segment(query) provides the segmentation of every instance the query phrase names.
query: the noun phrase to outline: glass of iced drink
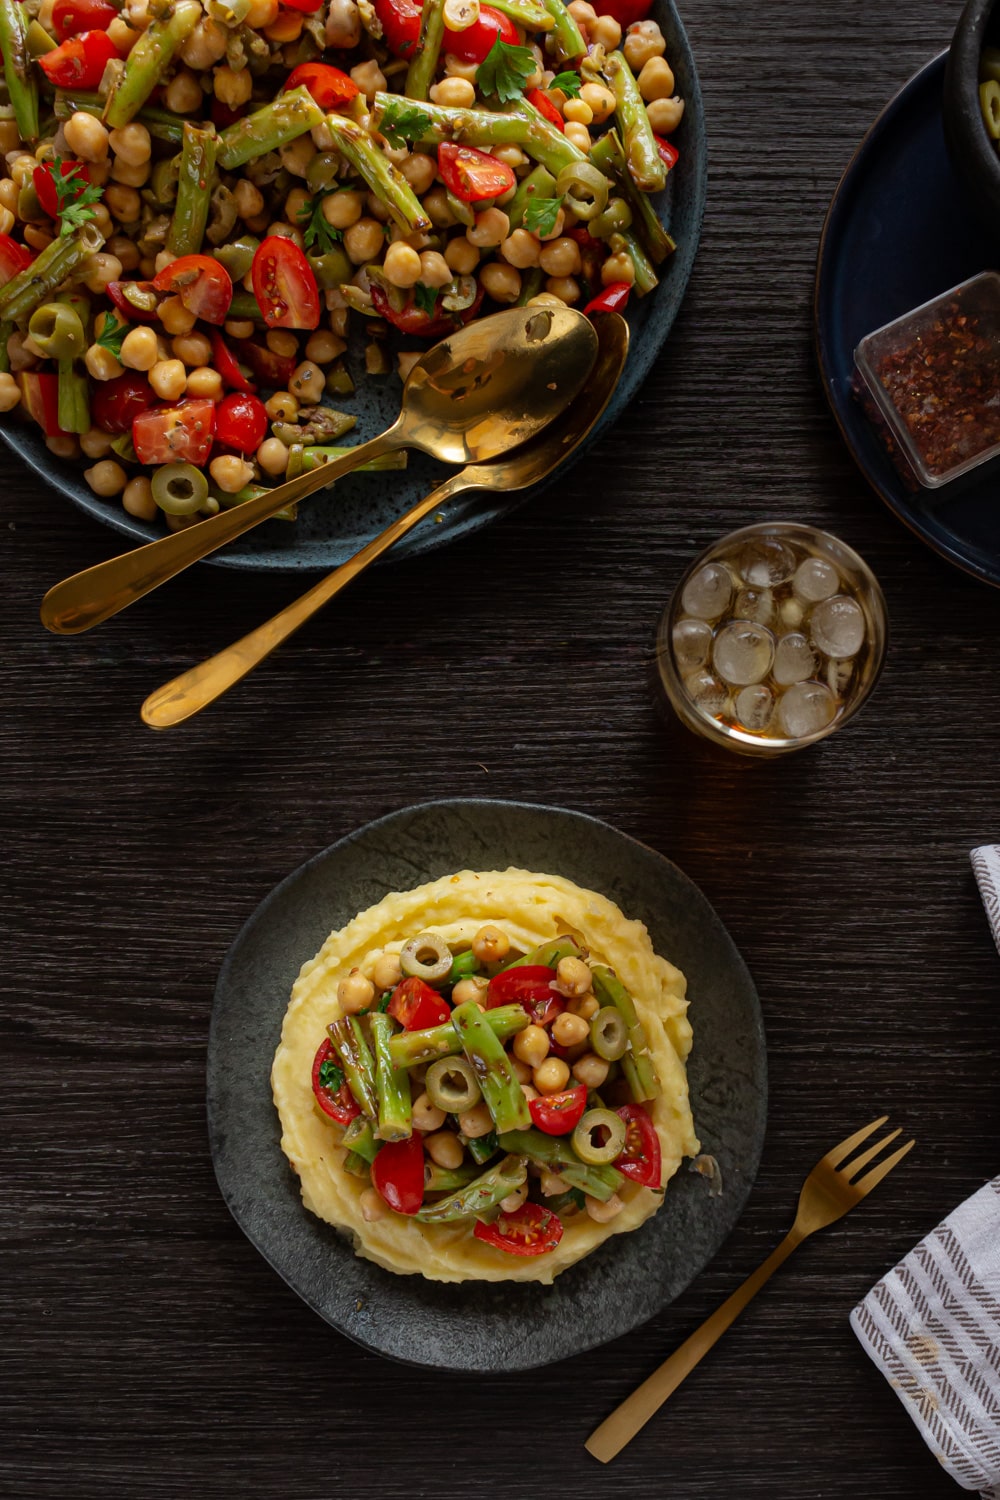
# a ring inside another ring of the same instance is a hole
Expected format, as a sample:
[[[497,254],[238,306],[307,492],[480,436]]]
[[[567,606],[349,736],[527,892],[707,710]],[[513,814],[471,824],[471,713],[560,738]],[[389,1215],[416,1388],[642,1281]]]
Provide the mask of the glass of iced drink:
[[[718,541],[690,564],[661,619],[657,644],[658,672],[667,697],[681,720],[694,731],[741,754],[772,757],[810,745],[834,731],[857,711],[877,681],[886,650],[887,622],[883,592],[869,567],[854,551],[829,533],[801,524],[773,522],[743,528]]]

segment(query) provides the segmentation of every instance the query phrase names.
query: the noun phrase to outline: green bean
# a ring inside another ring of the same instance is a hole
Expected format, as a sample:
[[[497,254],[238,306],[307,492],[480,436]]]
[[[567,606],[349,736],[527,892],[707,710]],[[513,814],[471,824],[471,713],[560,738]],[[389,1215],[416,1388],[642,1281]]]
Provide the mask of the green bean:
[[[411,99],[425,100],[428,96],[428,91],[434,79],[445,31],[444,0],[423,0],[419,39],[412,55],[406,77],[404,95]]]
[[[453,1025],[449,1021],[438,1027],[401,1033],[395,1036],[390,1043],[390,1053],[394,1066],[411,1068],[443,1057],[457,1055],[462,1051],[462,1043]],[[520,1004],[495,1008],[485,1013],[484,1018],[496,1037],[502,1042],[525,1028],[529,1023],[528,1014]]]
[[[646,295],[658,285],[658,278],[651,261],[634,233],[629,230],[612,236],[609,242],[613,254],[623,250],[631,257],[635,273],[634,287],[638,295]]]
[[[350,451],[348,447],[340,446],[310,445],[304,447],[302,453],[302,471],[306,472],[338,459]],[[407,454],[405,450],[395,452],[381,455],[357,467],[356,473],[392,471],[407,468]]]
[[[554,23],[553,35],[558,55],[562,60],[571,61],[587,53],[587,46],[576,22],[561,0],[544,0],[545,6]]]
[[[632,212],[632,221],[637,227],[641,241],[653,262],[659,266],[676,248],[675,242],[663,227],[649,197],[637,188],[627,168],[624,149],[616,130],[610,129],[595,142],[590,153],[590,161],[621,189]],[[608,228],[607,233],[624,232],[630,227],[628,223],[616,223]],[[591,233],[599,234],[596,224],[591,224]],[[602,229],[600,237],[606,237]]]
[[[415,104],[398,95],[376,93],[372,117],[375,128],[393,139],[399,138],[421,147],[434,148],[447,139],[484,149],[503,144],[518,145],[555,175],[569,162],[586,160],[585,155],[555,126],[523,99],[506,106],[500,113],[481,109],[461,109],[422,102]]]
[[[553,14],[543,5],[531,0],[490,0],[491,8],[500,12],[528,31],[550,31],[555,23]]]
[[[341,1141],[343,1146],[370,1163],[374,1161],[380,1145],[376,1140],[371,1121],[363,1115],[357,1115],[346,1125]]]
[[[328,1026],[327,1031],[344,1072],[345,1079],[356,1102],[364,1114],[374,1121],[378,1119],[378,1103],[375,1084],[375,1064],[359,1021],[355,1016],[339,1018]]]
[[[546,942],[505,966],[505,969],[526,966],[541,966],[556,968],[561,959],[567,957],[582,957],[582,950],[574,939],[568,935],[563,935]]]
[[[145,106],[134,118],[145,125],[154,138],[178,146],[182,144],[184,120],[164,109],[153,106]],[[74,113],[81,112],[100,119],[103,115],[104,102],[99,94],[83,91],[77,92],[60,90],[55,92],[53,108],[56,118],[62,121],[68,120]]]
[[[623,54],[617,51],[605,57],[602,71],[616,97],[616,116],[619,126],[629,172],[637,187],[644,192],[660,191],[666,183],[666,166],[659,154],[659,150],[637,82]]]
[[[454,955],[447,981],[452,986],[463,979],[480,972],[482,966],[472,949]]]
[[[305,87],[298,87],[279,96],[277,100],[228,126],[220,135],[217,162],[220,168],[228,171],[290,143],[323,122],[323,112]]]
[[[56,49],[57,45],[55,41],[38,21],[33,19],[28,25],[26,35],[26,44],[28,53],[32,59],[37,59]]]
[[[176,0],[162,18],[154,19],[147,29],[139,35],[127,57],[123,73],[109,95],[105,106],[103,118],[109,129],[120,128],[131,121],[164,77],[175,55],[184,44],[203,14],[200,0]]]
[[[431,221],[402,173],[378,149],[367,130],[341,115],[329,114],[326,118],[326,125],[337,149],[363,179],[369,188],[389,210],[396,223],[408,233],[424,232],[431,227]]]
[[[378,1139],[393,1141],[409,1138],[412,1134],[411,1096],[409,1075],[405,1069],[395,1069],[389,1054],[389,1043],[394,1031],[394,1023],[388,1015],[375,1011],[368,1017],[375,1054],[376,1093],[378,1104]]]
[[[80,357],[85,353],[87,345],[82,322],[79,313],[72,306],[59,302],[43,303],[34,312],[29,320],[28,331],[32,339],[45,357],[61,360]]]
[[[636,1011],[633,999],[612,969],[602,965],[592,965],[594,993],[604,1006],[614,1006],[622,1016],[628,1035],[628,1051],[622,1055],[620,1062],[633,1099],[637,1102],[655,1098],[660,1094],[660,1087],[649,1051],[644,1029]]]
[[[483,1165],[493,1157],[499,1148],[497,1135],[495,1131],[491,1131],[484,1136],[473,1138],[467,1138],[460,1135],[460,1139],[465,1141],[465,1145],[474,1162],[479,1165]]]
[[[100,249],[104,242],[104,235],[92,221],[84,224],[68,236],[59,236],[43,249],[32,263],[21,271],[0,289],[0,319],[20,323],[26,321],[34,310],[49,298]]]
[[[214,128],[202,129],[185,121],[180,161],[176,204],[166,247],[169,252],[178,257],[197,253],[201,250],[208,219],[218,143]]]
[[[364,1157],[354,1151],[349,1151],[344,1158],[343,1166],[348,1173],[367,1182],[370,1181],[370,1165]]]
[[[37,82],[32,69],[32,63],[27,44],[28,26],[24,9],[18,0],[0,0],[0,48],[3,54],[4,75],[20,136],[25,143],[34,143],[39,137],[39,98]]]
[[[452,1194],[455,1190],[468,1186],[479,1174],[476,1165],[465,1164],[455,1169],[442,1168],[427,1158],[424,1167],[424,1193],[443,1191]]]
[[[499,1142],[501,1149],[526,1157],[537,1166],[553,1171],[574,1187],[603,1202],[608,1201],[624,1181],[623,1175],[612,1165],[590,1166],[580,1161],[567,1138],[548,1136],[535,1128],[501,1135]]]
[[[452,1013],[451,1022],[459,1036],[466,1056],[471,1063],[490,1114],[499,1132],[526,1128],[530,1122],[528,1104],[504,1047],[475,1000],[455,1007]]]
[[[192,515],[199,511],[209,495],[208,480],[203,472],[189,463],[174,463],[158,467],[153,474],[151,482],[153,498],[160,509],[169,514],[178,515]]]
[[[72,357],[65,357],[58,360],[57,406],[57,422],[62,431],[76,434],[87,432],[91,426],[88,382],[85,375],[75,369]]]
[[[8,347],[11,336],[15,331],[15,325],[7,320],[0,322],[0,373],[10,373],[10,361]]]
[[[499,1205],[502,1200],[526,1181],[527,1173],[524,1163],[515,1156],[506,1156],[501,1162],[448,1197],[434,1204],[422,1207],[414,1217],[422,1223],[447,1223],[469,1218],[481,1218]]]
[[[545,274],[538,265],[526,269],[522,274],[522,283],[521,290],[517,299],[516,306],[526,306],[534,296],[538,295],[543,289]]]

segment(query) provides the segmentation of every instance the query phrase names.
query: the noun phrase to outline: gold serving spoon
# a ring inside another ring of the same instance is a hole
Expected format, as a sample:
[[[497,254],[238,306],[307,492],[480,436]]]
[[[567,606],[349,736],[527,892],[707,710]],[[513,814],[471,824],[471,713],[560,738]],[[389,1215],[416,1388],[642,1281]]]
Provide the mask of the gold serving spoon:
[[[339,459],[308,472],[209,519],[80,572],[51,588],[42,600],[41,619],[46,628],[61,634],[75,634],[101,623],[176,574],[281,510],[383,453],[412,446],[448,463],[487,461],[529,439],[566,408],[586,383],[598,352],[594,324],[577,310],[544,306],[507,309],[463,327],[428,350],[413,367],[404,386],[401,414],[390,429]]]
[[[469,465],[453,475],[344,563],[271,619],[219,653],[157,689],[144,703],[140,714],[147,725],[157,729],[169,728],[196,714],[238,682],[418,522],[449,499],[466,490],[512,491],[527,487],[548,475],[584,440],[602,414],[618,382],[628,352],[629,328],[622,316],[608,312],[594,318],[599,345],[597,359],[586,386],[563,417],[508,456],[488,464]]]

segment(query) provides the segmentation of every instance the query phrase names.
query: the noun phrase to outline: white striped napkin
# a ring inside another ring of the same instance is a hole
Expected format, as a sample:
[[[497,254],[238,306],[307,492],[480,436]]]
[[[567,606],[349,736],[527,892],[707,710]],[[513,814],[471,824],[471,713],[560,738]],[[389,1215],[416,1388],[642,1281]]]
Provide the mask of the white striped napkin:
[[[965,1490],[978,1490],[984,1500],[1000,1500],[1000,1175],[972,1195],[879,1282],[851,1314],[851,1325],[866,1351],[888,1380],[940,1463]],[[971,858],[993,934],[1000,951],[1000,846],[985,846],[972,851]]]

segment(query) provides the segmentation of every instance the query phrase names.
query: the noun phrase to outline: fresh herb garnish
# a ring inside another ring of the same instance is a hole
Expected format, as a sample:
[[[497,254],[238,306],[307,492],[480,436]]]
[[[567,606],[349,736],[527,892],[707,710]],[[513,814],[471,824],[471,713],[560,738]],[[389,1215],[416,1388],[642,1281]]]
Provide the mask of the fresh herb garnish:
[[[578,1210],[585,1210],[586,1202],[585,1194],[580,1189],[574,1188],[569,1188],[567,1195],[573,1202]]]
[[[393,991],[390,990],[385,992],[382,996],[376,1008],[381,1014],[387,1011],[392,998]]]
[[[344,1084],[344,1074],[341,1068],[331,1060],[327,1059],[320,1066],[318,1079],[320,1087],[333,1093],[337,1092]]]
[[[476,80],[480,90],[483,94],[496,96],[502,104],[522,97],[528,79],[535,73],[537,65],[535,57],[529,48],[504,43],[498,39],[477,71]]]
[[[330,225],[323,214],[322,207],[326,195],[322,195],[304,202],[296,217],[303,226],[303,242],[306,249],[317,247],[320,254],[329,253],[342,238],[342,231]]]
[[[399,107],[392,105],[389,111],[389,117],[384,114],[377,128],[392,148],[400,148],[423,137],[432,127],[432,119],[424,110],[411,106]]]
[[[57,197],[57,214],[61,222],[60,237],[69,236],[75,229],[96,218],[96,213],[92,206],[102,198],[102,188],[87,181],[82,175],[81,165],[75,164],[68,172],[63,173],[64,162],[57,159],[53,165],[51,178]]]
[[[569,97],[579,97],[582,82],[578,73],[571,71],[566,71],[558,74],[554,77],[550,86],[551,89],[559,89]]]
[[[108,350],[116,359],[120,358],[123,341],[129,331],[130,325],[126,322],[119,324],[112,314],[105,312],[101,331],[96,340],[97,345]]]
[[[438,294],[438,288],[429,287],[419,282],[414,287],[414,299],[417,307],[429,317],[434,315]]]
[[[523,226],[530,232],[545,237],[554,231],[563,199],[559,198],[533,198],[528,201]]]

